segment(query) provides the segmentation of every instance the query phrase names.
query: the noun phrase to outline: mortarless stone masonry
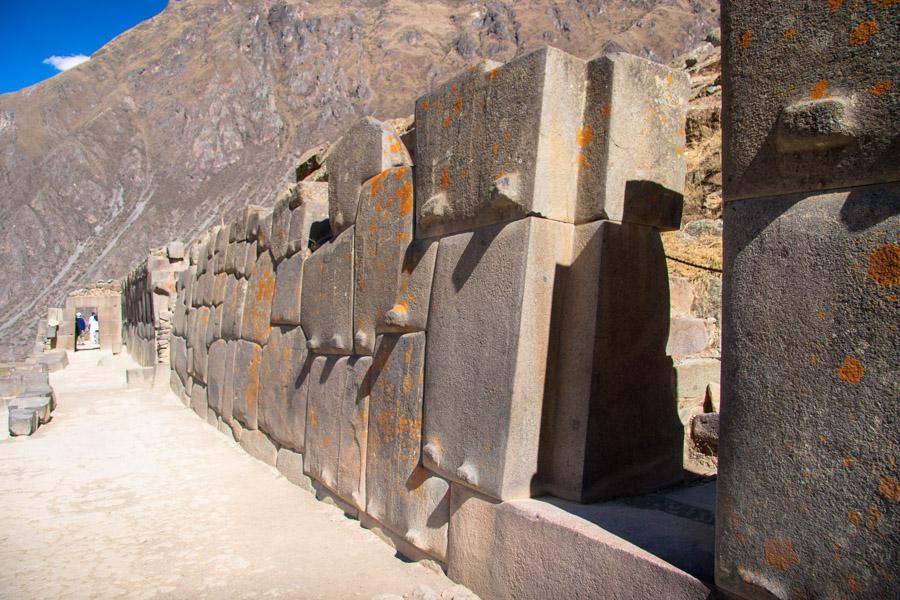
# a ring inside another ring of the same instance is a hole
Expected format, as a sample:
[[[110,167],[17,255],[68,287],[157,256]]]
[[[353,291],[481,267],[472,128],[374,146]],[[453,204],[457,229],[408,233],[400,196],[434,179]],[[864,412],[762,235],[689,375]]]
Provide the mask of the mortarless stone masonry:
[[[896,166],[884,163],[896,136],[896,99],[873,55],[893,56],[896,19],[885,2],[816,4],[778,20],[780,6],[725,2],[725,287],[721,432],[717,505],[715,481],[670,487],[681,479],[682,431],[674,387],[700,395],[717,376],[706,363],[682,366],[676,383],[670,356],[695,346],[685,334],[670,346],[669,285],[659,231],[677,228],[681,217],[686,79],[677,72],[633,56],[614,54],[583,61],[551,48],[528,53],[509,63],[476,66],[418,99],[414,135],[403,137],[375,119],[364,119],[345,133],[326,159],[327,174],[286,187],[270,208],[250,207],[229,224],[209,230],[186,248],[156,254],[128,277],[122,291],[123,332],[130,353],[153,362],[170,353],[173,390],[252,453],[389,539],[404,555],[435,560],[483,598],[523,597],[710,598],[722,592],[740,598],[897,597],[899,579],[891,575],[897,550],[897,374],[898,196]],[[815,32],[834,64],[803,55],[791,40]],[[164,323],[171,323],[165,350],[157,343]],[[183,272],[176,279],[152,274],[157,268]]]

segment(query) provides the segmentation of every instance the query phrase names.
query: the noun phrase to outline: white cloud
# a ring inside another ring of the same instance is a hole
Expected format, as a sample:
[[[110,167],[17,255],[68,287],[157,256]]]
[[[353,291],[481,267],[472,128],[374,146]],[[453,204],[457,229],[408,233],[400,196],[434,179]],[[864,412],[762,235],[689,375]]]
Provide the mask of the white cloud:
[[[51,56],[41,61],[44,63],[52,66],[60,71],[65,71],[90,60],[90,57],[82,54],[76,54],[78,55],[62,56]]]

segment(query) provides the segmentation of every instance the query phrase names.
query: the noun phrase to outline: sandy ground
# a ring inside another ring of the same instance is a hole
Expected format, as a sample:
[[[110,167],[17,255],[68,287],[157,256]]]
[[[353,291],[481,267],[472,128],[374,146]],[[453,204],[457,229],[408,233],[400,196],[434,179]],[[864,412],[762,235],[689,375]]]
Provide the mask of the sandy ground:
[[[0,442],[0,598],[30,599],[37,598],[369,598],[384,593],[404,595],[423,583],[439,593],[453,582],[423,565],[403,562],[375,535],[286,480],[276,470],[256,460],[185,407],[172,394],[125,387],[125,368],[136,366],[128,357],[94,351],[69,354],[70,367],[50,376],[60,402],[52,420],[30,438],[6,438]]]

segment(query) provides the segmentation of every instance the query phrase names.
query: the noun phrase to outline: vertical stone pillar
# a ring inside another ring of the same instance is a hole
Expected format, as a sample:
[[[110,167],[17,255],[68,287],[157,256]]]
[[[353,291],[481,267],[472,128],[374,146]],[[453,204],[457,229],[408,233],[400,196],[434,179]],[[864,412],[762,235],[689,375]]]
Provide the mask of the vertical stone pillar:
[[[897,158],[900,109],[896,89],[900,19],[892,2],[817,2],[777,5],[759,0],[723,1],[723,140],[724,186],[723,371],[717,507],[716,584],[740,598],[900,598],[900,580],[896,573],[900,533],[897,522],[900,377],[900,304],[896,301],[900,279],[900,162]]]

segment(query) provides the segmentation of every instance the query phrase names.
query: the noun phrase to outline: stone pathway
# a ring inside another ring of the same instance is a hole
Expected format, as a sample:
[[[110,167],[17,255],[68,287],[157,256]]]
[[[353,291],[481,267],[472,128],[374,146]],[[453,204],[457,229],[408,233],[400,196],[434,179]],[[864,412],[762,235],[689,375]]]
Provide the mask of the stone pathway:
[[[448,578],[419,564],[404,563],[373,534],[283,478],[276,470],[254,459],[180,403],[171,393],[125,387],[125,369],[137,366],[128,357],[96,352],[69,354],[70,367],[50,376],[60,402],[52,420],[31,437],[0,440],[0,598],[286,598],[307,599],[370,598],[379,594],[407,594],[423,583],[439,593],[453,585]]]

